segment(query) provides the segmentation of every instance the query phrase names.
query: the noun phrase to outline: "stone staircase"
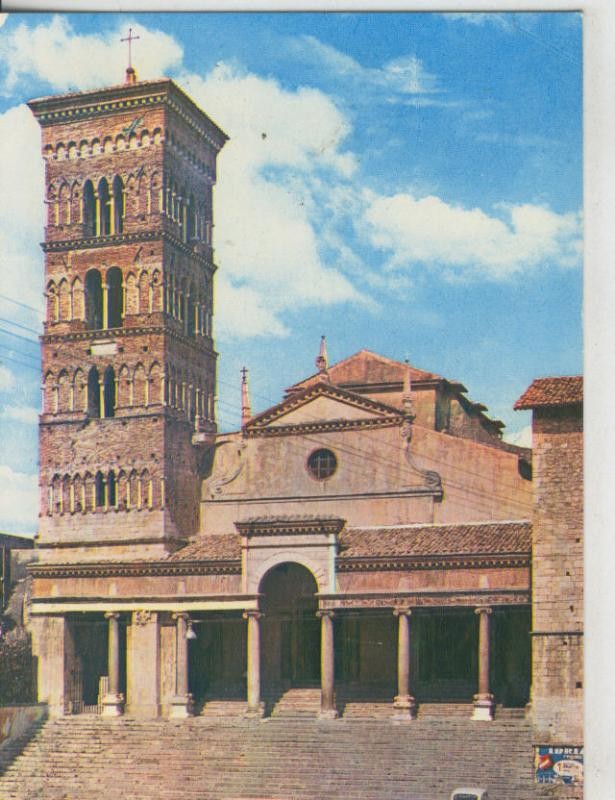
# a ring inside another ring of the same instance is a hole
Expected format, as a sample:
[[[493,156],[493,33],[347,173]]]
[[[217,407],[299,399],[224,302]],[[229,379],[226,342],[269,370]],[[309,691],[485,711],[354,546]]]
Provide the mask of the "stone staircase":
[[[281,714],[260,720],[203,716],[181,721],[118,719],[103,719],[91,716],[67,717],[46,722],[18,754],[0,754],[0,800],[246,800],[446,800],[455,786],[476,785],[488,788],[490,800],[529,800],[533,799],[531,732],[525,721],[514,719],[482,723],[456,717],[421,719],[408,723],[394,723],[387,719],[349,718],[323,722],[308,716],[286,716]]]

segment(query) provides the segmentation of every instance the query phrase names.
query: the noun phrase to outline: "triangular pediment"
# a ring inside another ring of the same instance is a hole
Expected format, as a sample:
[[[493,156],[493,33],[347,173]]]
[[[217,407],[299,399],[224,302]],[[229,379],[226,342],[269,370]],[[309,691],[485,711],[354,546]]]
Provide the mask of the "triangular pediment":
[[[285,427],[300,427],[312,425],[357,422],[398,422],[402,416],[399,410],[321,381],[289,397],[279,404],[251,419],[245,427],[247,433]]]

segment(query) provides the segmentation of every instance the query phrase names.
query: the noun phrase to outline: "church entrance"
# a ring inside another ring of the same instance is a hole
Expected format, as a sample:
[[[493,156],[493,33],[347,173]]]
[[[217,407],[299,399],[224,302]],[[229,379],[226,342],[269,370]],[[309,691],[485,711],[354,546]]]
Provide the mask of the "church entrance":
[[[318,604],[316,597],[318,587],[312,574],[304,567],[295,563],[286,563],[273,568],[263,579],[260,590],[263,595],[261,607],[264,613],[262,625],[263,647],[263,682],[265,687],[295,687],[318,686],[320,682],[320,621],[316,615]]]

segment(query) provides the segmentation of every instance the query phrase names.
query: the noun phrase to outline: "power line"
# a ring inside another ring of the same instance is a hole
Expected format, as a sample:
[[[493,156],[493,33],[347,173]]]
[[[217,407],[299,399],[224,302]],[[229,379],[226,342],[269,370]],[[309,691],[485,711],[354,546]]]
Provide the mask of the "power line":
[[[28,337],[12,332],[0,327],[0,334],[7,335],[35,345],[39,344],[37,340],[33,340],[32,338]]]
[[[18,328],[26,331],[31,332],[37,335],[37,338],[40,334],[40,331],[35,329],[13,321],[8,319],[0,318],[0,322],[11,325]],[[38,343],[38,338],[37,341]]]
[[[0,294],[0,298],[13,303],[24,308],[32,311],[36,313],[37,315],[40,314],[41,310],[22,302],[1,293]]]

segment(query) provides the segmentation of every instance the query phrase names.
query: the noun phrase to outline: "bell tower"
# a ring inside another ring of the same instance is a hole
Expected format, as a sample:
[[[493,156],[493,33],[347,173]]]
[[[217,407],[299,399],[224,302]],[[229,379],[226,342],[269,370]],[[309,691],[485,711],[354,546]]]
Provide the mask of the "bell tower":
[[[42,339],[43,410],[40,419],[40,523],[38,544],[46,561],[161,558],[199,531],[199,482],[196,449],[215,435],[216,354],[212,336],[214,257],[212,246],[212,192],[216,177],[216,158],[228,137],[172,80],[138,81],[131,66],[124,85],[33,100],[28,104],[41,127],[47,213],[44,247],[46,314]]]

